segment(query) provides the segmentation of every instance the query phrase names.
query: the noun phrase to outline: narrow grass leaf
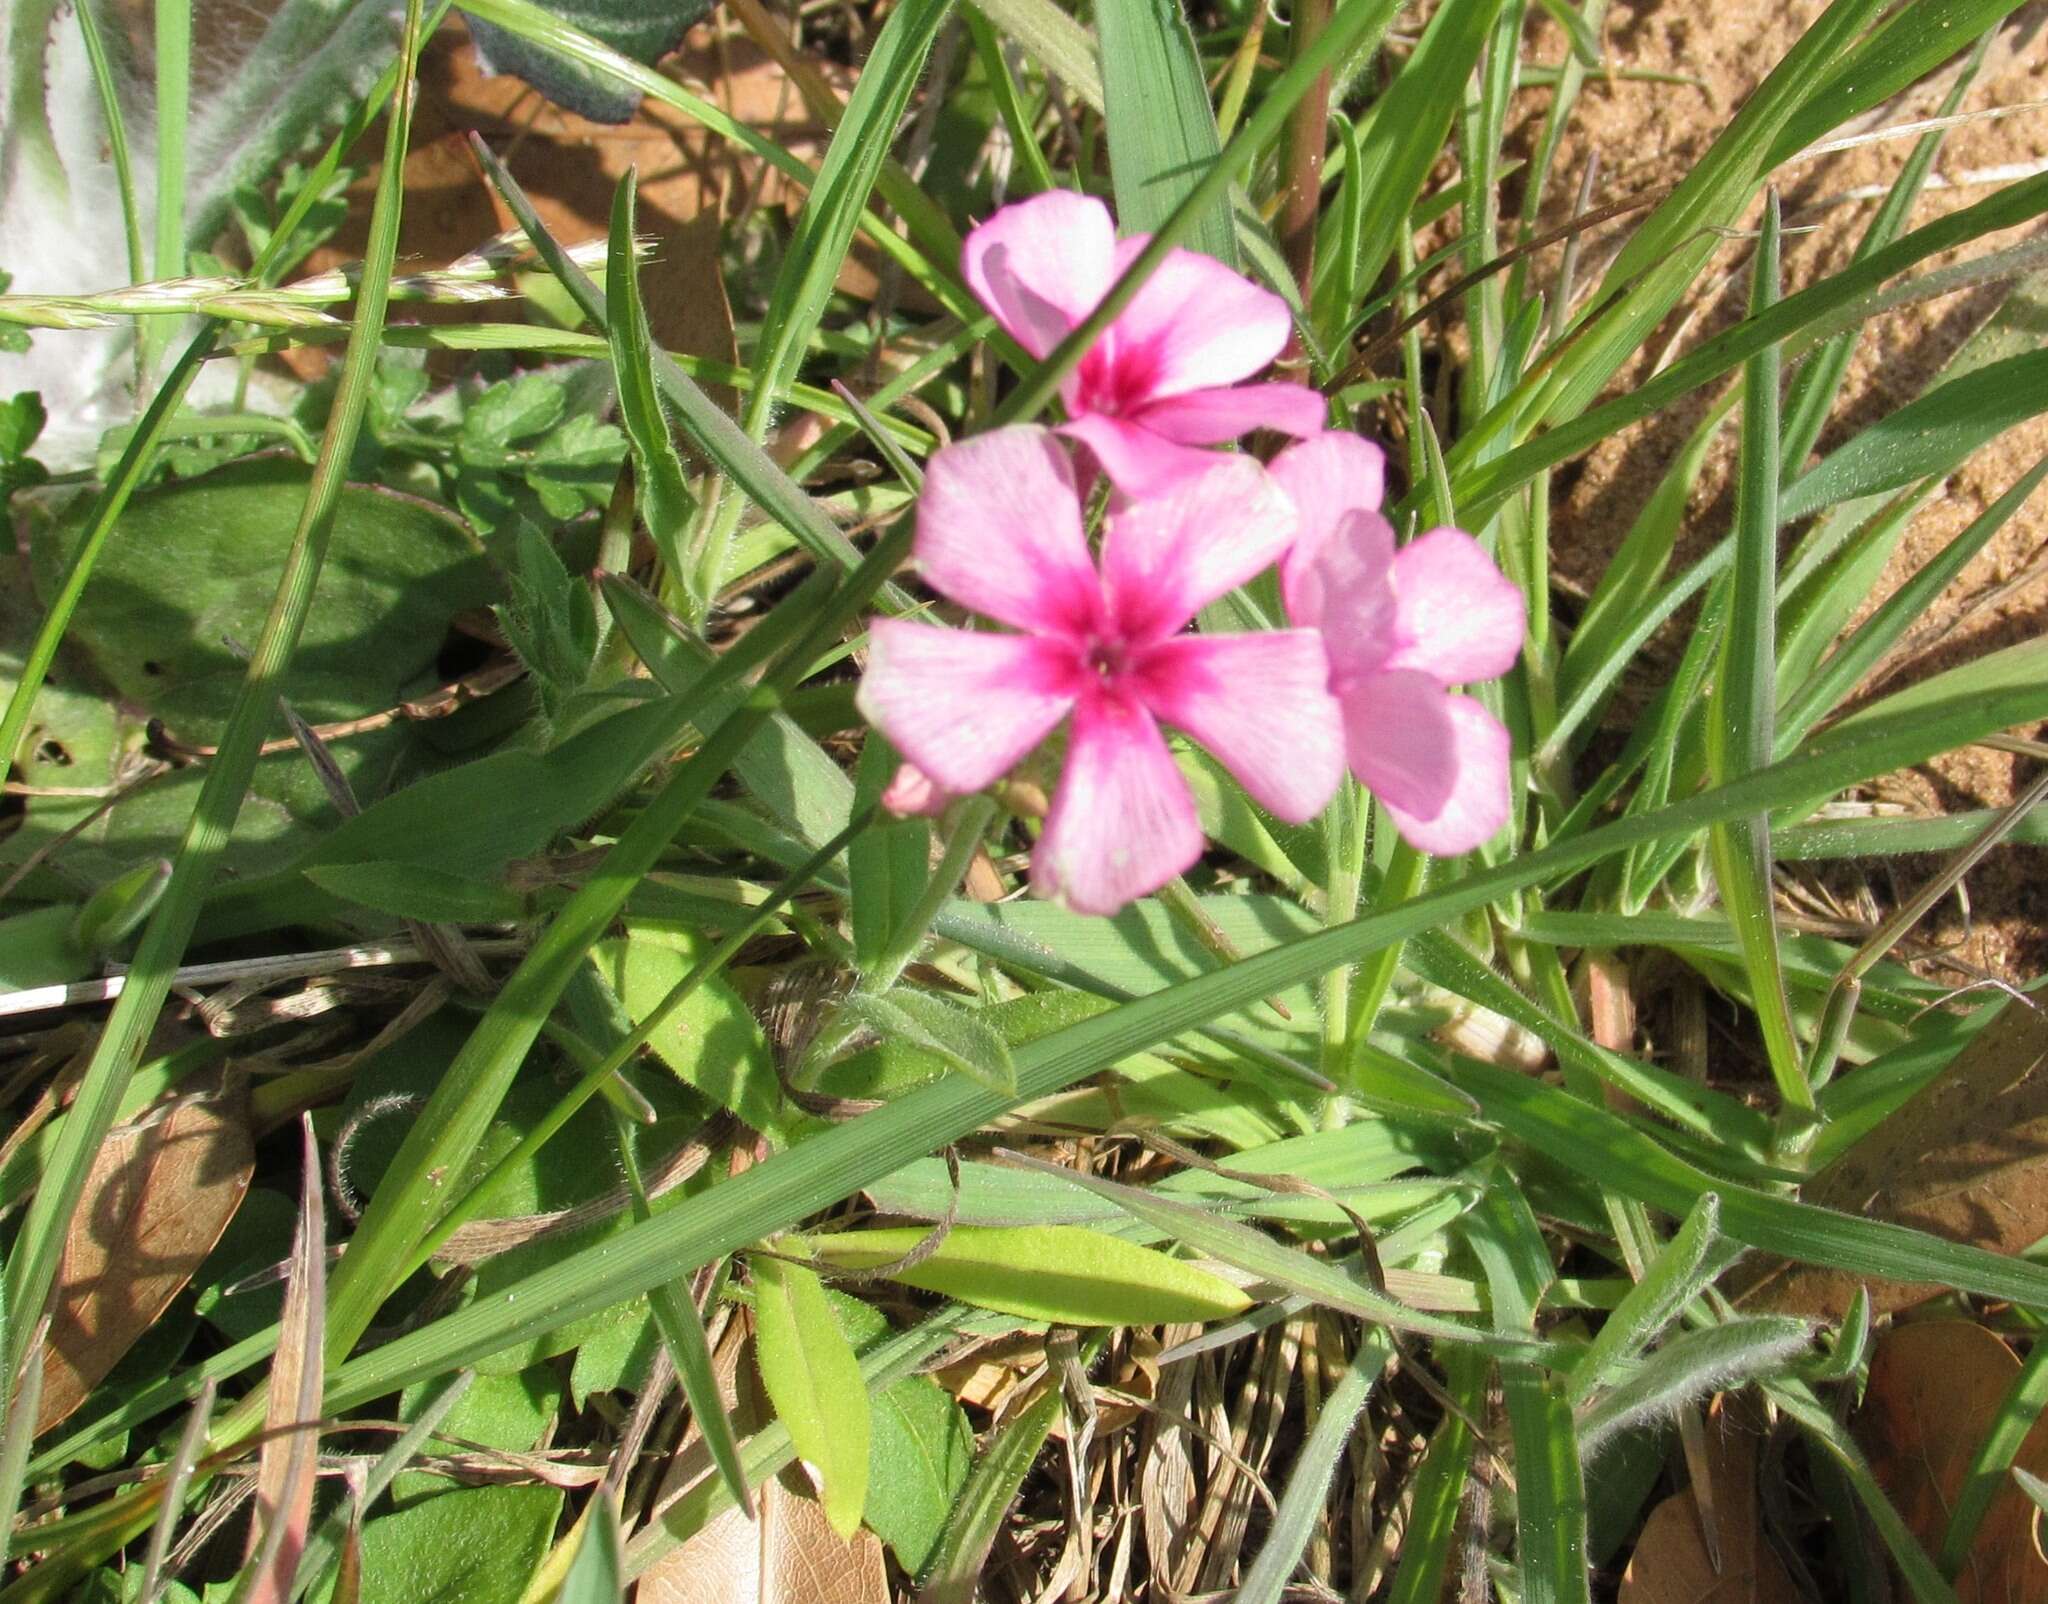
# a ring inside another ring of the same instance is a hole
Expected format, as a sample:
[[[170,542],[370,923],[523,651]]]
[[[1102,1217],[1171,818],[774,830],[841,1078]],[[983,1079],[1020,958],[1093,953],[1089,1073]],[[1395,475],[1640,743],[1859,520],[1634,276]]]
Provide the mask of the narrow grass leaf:
[[[2034,351],[1995,362],[1946,383],[1879,419],[1786,487],[1780,513],[1790,522],[1842,501],[1892,490],[1929,474],[1945,472],[1965,455],[2048,408],[2048,351]]]
[[[1060,1414],[1062,1393],[1056,1385],[1050,1385],[1030,1406],[1014,1414],[993,1436],[976,1461],[918,1596],[918,1604],[970,1604],[977,1596],[986,1558],[1017,1494]]]
[[[1045,71],[1097,113],[1104,112],[1106,100],[1095,40],[1081,23],[1051,0],[972,0],[975,9],[1013,39]]]
[[[1849,697],[1868,675],[1926,615],[1936,600],[2020,509],[2048,475],[2048,456],[2042,458],[1891,595],[1828,656],[1808,681],[1790,694],[1779,717],[1786,736],[1798,736]]]
[[[2013,1463],[2048,1403],[2048,1342],[2036,1342],[2022,1361],[2005,1400],[1971,1460],[1955,1498],[1939,1557],[1942,1570],[1948,1575],[1959,1575],[1972,1550],[1980,1527],[1997,1494],[2004,1488],[2008,1474],[2022,1475]]]
[[[635,247],[636,172],[630,170],[620,178],[614,194],[607,265],[607,300],[612,310],[608,331],[621,419],[631,443],[640,515],[669,574],[686,585],[693,577],[682,546],[682,534],[694,507],[656,388],[651,364],[652,336],[640,295]]]
[[[1486,1356],[1471,1348],[1455,1347],[1443,1356],[1447,1391],[1460,1407],[1460,1413],[1445,1415],[1432,1436],[1415,1474],[1415,1491],[1388,1604],[1439,1604],[1444,1592],[1444,1578],[1457,1544],[1457,1534],[1476,1440],[1470,1422],[1486,1412],[1492,1364]]]
[[[1717,1267],[1709,1258],[1718,1238],[1720,1199],[1712,1192],[1702,1194],[1672,1238],[1609,1315],[1569,1373],[1569,1402],[1575,1407],[1584,1403],[1596,1388],[1612,1383],[1617,1367],[1638,1355],[1712,1279]]]
[[[1779,422],[1781,366],[1778,347],[1769,345],[1752,357],[1745,369],[1729,628],[1723,640],[1721,666],[1707,710],[1709,769],[1716,782],[1724,784],[1766,768],[1774,757],[1777,671],[1776,569],[1781,445]],[[1788,1107],[1810,1111],[1813,1106],[1786,994],[1774,903],[1767,814],[1722,824],[1710,837],[1717,886],[1737,934],[1778,1096]],[[1757,250],[1750,307],[1752,318],[1769,310],[1779,297],[1781,223],[1776,193],[1771,193]]]
[[[1312,1429],[1295,1456],[1288,1482],[1265,1540],[1247,1568],[1235,1596],[1237,1604],[1280,1604],[1303,1554],[1325,1512],[1325,1503],[1339,1464],[1372,1391],[1395,1352],[1391,1338],[1383,1331],[1366,1332],[1342,1377],[1324,1399]]]
[[[1127,235],[1157,231],[1221,151],[1214,112],[1192,34],[1178,0],[1098,0],[1095,8],[1111,173],[1120,227]],[[1228,196],[1207,204],[1184,239],[1186,244],[1235,268],[1239,261]]]
[[[1736,368],[1765,347],[1787,341],[1835,315],[1850,313],[1906,267],[1999,230],[2015,227],[2048,210],[2048,174],[2007,185],[1977,203],[1929,223],[1853,265],[1779,301],[1766,312],[1709,339],[1641,385],[1555,425],[1524,444],[1492,456],[1499,431],[1524,417],[1528,398],[1511,393],[1464,433],[1448,455],[1460,510],[1468,520],[1483,520],[1500,500],[1543,469],[1574,458],[1593,445]]]
[[[868,1393],[858,1364],[815,1272],[777,1257],[756,1254],[750,1261],[755,1293],[756,1347],[762,1381],[799,1459],[818,1485],[827,1520],[839,1537],[848,1538],[859,1525],[867,1494],[870,1424]]]
[[[1502,1383],[1515,1453],[1516,1521],[1522,1604],[1590,1604],[1590,1580],[1587,1555],[1587,1507],[1580,1442],[1563,1380],[1526,1363],[1503,1364]]]

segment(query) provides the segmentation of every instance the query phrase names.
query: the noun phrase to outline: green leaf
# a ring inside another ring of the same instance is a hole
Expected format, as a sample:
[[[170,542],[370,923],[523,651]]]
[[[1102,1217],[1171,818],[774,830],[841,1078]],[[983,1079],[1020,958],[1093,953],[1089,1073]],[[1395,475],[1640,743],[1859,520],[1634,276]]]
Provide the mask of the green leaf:
[[[750,1260],[755,1293],[756,1349],[762,1381],[797,1454],[818,1486],[827,1521],[842,1538],[850,1537],[861,1521],[869,1483],[871,1423],[869,1397],[859,1366],[817,1275],[800,1265],[762,1254]]]
[[[1683,1333],[1661,1346],[1627,1378],[1583,1407],[1578,1416],[1579,1441],[1588,1453],[1595,1452],[1605,1436],[1664,1416],[1711,1391],[1737,1389],[1784,1367],[1810,1344],[1811,1328],[1802,1320],[1778,1316],[1759,1316]]]
[[[1595,1388],[1607,1383],[1618,1366],[1637,1355],[1712,1280],[1719,1267],[1708,1258],[1717,1240],[1720,1211],[1719,1198],[1711,1192],[1702,1194],[1674,1236],[1615,1307],[1569,1373],[1570,1402],[1582,1404]]]
[[[1517,1555],[1520,1564],[1521,1604],[1591,1604],[1587,1555],[1587,1505],[1580,1446],[1562,1379],[1524,1363],[1502,1365],[1502,1382],[1515,1452]]]
[[[433,923],[495,922],[518,919],[525,910],[522,898],[468,875],[423,864],[373,860],[368,862],[312,865],[303,870],[305,877],[326,892],[345,901],[400,918]]]
[[[1016,1069],[1007,1041],[982,1018],[980,1011],[907,986],[883,995],[855,993],[841,1004],[841,1018],[867,1026],[885,1039],[919,1048],[992,1090],[1010,1096],[1016,1089]]]
[[[971,1604],[977,1597],[987,1554],[1024,1480],[1034,1464],[1061,1409],[1062,1394],[1058,1385],[1050,1385],[1026,1408],[1013,1414],[992,1437],[976,1462],[942,1538],[920,1596],[925,1604]]]
[[[623,124],[632,118],[640,102],[639,93],[621,84],[615,77],[564,57],[497,25],[469,16],[466,20],[480,58],[492,72],[516,75],[555,103],[599,123]],[[711,0],[549,0],[549,13],[636,61],[652,64],[676,48],[690,28],[708,12]]]
[[[457,447],[465,457],[494,466],[514,443],[549,430],[562,419],[568,405],[561,383],[543,374],[529,374],[490,385],[464,408]]]
[[[1155,233],[1220,153],[1217,125],[1194,41],[1178,0],[1098,0],[1095,7],[1105,105],[1105,121],[1120,230],[1126,234]],[[1228,198],[1223,196],[1203,211],[1184,243],[1235,268],[1238,257]]]
[[[1397,239],[1439,156],[1463,98],[1467,81],[1501,9],[1501,0],[1448,0],[1432,15],[1412,55],[1360,125],[1358,145],[1368,187],[1357,226],[1358,256],[1352,273],[1360,286],[1373,286],[1396,253]],[[1401,7],[1376,0],[1366,38],[1377,39]],[[1351,0],[1362,9],[1367,0]]]
[[[780,1125],[780,1090],[768,1044],[746,1003],[725,979],[716,976],[701,983],[662,1023],[649,1044],[681,1081],[732,1111],[758,1132]],[[663,922],[628,920],[625,937],[601,942],[592,952],[599,969],[635,1025],[653,1011],[711,947],[709,941],[691,929]]]
[[[856,966],[864,973],[878,965],[892,937],[925,888],[930,866],[930,827],[919,817],[896,819],[880,813],[848,848],[849,918]],[[895,754],[878,732],[867,735],[855,771],[854,813],[877,804],[898,763]]]
[[[930,1254],[911,1267],[891,1271],[889,1278],[964,1302],[1029,1319],[1072,1325],[1140,1325],[1225,1318],[1248,1309],[1251,1300],[1229,1282],[1182,1260],[1084,1227],[1053,1225],[1022,1228],[954,1227]],[[923,1228],[882,1228],[809,1238],[820,1260],[845,1269],[868,1269],[897,1261],[927,1238]]]
[[[306,497],[310,471],[294,460],[265,459],[227,467],[195,481],[137,495],[114,528],[73,619],[68,640],[120,696],[155,709],[169,690],[214,675],[242,676],[242,660],[226,642],[251,647],[261,633],[293,535],[292,520],[279,514]],[[495,585],[476,543],[454,518],[427,503],[366,486],[338,490],[331,541],[332,560],[294,658],[295,676],[344,674],[384,701],[361,712],[387,706],[434,662],[453,614],[494,600]],[[53,596],[82,539],[83,525],[74,520],[37,530],[30,552],[39,595]],[[293,698],[293,678],[272,689]]]
[[[528,1486],[489,1486],[442,1493],[397,1513],[369,1521],[362,1532],[362,1604],[517,1604],[549,1545],[563,1500],[558,1489]]]
[[[936,1549],[948,1517],[968,1478],[975,1441],[963,1411],[950,1394],[929,1378],[911,1376],[876,1394],[873,1399],[869,1489],[865,1524],[887,1543],[906,1572],[919,1575]]]

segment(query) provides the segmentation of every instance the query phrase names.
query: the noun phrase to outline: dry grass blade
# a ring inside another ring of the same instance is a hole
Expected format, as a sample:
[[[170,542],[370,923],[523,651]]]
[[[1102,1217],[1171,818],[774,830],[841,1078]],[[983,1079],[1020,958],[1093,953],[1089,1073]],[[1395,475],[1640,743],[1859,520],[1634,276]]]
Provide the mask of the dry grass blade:
[[[260,1451],[256,1487],[258,1506],[252,1537],[255,1544],[248,1604],[286,1604],[306,1542],[316,1470],[322,1388],[325,1315],[325,1229],[320,1160],[309,1116],[302,1125],[304,1145],[300,1215],[291,1257],[291,1271],[280,1322],[280,1336],[271,1374],[266,1439]]]
[[[45,1385],[36,1427],[38,1434],[70,1415],[161,1314],[202,1263],[238,1210],[254,1171],[251,1137],[243,1097],[219,1093],[185,1097],[109,1137],[94,1161],[64,1244],[46,1347]]]
[[[168,1581],[165,1567],[186,1491],[210,1422],[217,1390],[215,1379],[207,1377],[196,1399],[167,1468],[161,1508],[151,1535],[137,1597],[138,1604],[153,1604]]]

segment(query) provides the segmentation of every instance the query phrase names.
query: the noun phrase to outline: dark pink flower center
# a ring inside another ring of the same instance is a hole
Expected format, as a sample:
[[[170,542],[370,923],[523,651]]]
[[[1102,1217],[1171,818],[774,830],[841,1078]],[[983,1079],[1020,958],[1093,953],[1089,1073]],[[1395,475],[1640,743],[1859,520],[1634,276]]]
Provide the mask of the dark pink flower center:
[[[1093,346],[1078,365],[1075,412],[1115,416],[1125,415],[1154,398],[1160,364],[1150,346],[1119,344],[1111,331]]]

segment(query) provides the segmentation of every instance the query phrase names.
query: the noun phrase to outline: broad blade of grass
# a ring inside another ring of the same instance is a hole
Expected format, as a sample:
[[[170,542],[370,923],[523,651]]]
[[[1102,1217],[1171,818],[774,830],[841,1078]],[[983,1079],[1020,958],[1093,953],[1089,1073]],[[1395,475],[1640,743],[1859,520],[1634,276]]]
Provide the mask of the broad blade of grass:
[[[1125,234],[1150,233],[1161,227],[1222,149],[1196,45],[1177,0],[1097,0],[1095,15],[1099,40],[1110,164],[1120,226]],[[1228,196],[1219,195],[1204,206],[1185,236],[1184,243],[1235,268],[1239,261]]]
[[[1586,1548],[1587,1508],[1579,1441],[1563,1380],[1525,1363],[1503,1364],[1502,1383],[1515,1453],[1517,1546],[1523,1604],[1591,1604]]]
[[[1574,1407],[1584,1402],[1597,1387],[1608,1383],[1617,1367],[1640,1351],[1702,1290],[1717,1268],[1709,1259],[1718,1237],[1720,1206],[1716,1193],[1703,1193],[1677,1232],[1607,1318],[1569,1373],[1569,1401]]]

